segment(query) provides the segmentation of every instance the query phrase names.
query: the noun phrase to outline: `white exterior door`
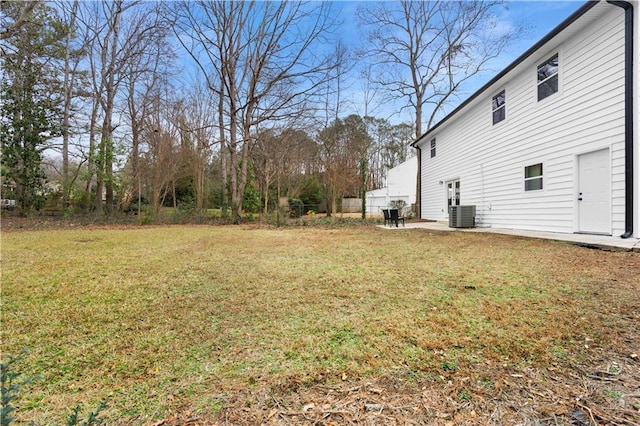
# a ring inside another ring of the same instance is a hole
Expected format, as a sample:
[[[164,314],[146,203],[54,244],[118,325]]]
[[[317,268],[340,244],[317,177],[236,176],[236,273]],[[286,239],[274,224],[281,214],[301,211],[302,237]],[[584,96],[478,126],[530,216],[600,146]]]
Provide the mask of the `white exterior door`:
[[[447,217],[452,206],[460,205],[460,179],[455,179],[457,180],[452,180],[447,182]]]
[[[580,155],[578,159],[578,232],[601,234],[611,234],[611,195],[610,190],[611,180],[609,148]]]

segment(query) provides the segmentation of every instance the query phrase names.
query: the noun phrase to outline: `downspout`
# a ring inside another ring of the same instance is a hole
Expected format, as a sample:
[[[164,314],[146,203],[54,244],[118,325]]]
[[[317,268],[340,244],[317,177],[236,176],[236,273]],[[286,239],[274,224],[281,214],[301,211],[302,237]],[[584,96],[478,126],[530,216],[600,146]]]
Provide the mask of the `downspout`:
[[[416,217],[421,220],[421,178],[422,160],[422,156],[421,149],[416,143],[415,147],[417,151],[417,160],[418,164],[417,169],[416,192]]]
[[[615,6],[625,9],[625,231],[620,237],[625,239],[629,238],[633,235],[634,191],[633,185],[634,181],[633,124],[634,120],[633,109],[633,47],[634,16],[633,5],[629,2],[625,1],[607,0],[607,2]]]

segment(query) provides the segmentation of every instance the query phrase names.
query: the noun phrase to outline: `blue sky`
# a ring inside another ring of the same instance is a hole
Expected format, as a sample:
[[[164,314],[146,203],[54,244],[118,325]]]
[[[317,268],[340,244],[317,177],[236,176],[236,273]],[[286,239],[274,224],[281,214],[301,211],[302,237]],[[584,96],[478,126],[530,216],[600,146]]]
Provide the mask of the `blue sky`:
[[[472,94],[484,84],[584,4],[584,0],[573,0],[569,1],[551,0],[528,1],[522,0],[507,0],[505,6],[497,10],[500,23],[506,27],[523,26],[526,30],[517,41],[510,45],[507,50],[490,64],[490,70],[469,81],[451,104],[447,106],[448,110],[442,111],[439,118],[441,118]],[[363,36],[358,26],[356,11],[358,7],[368,3],[364,1],[333,0],[332,7],[338,14],[338,18],[343,22],[340,31],[341,38],[349,48],[358,48]],[[350,105],[345,107],[340,115],[345,116],[354,113],[364,115],[364,96],[362,90],[363,84],[361,78],[355,77],[351,83],[347,82],[343,88],[347,93],[343,93],[343,102],[346,98]],[[393,123],[406,122],[412,122],[413,118],[407,109],[402,114],[400,110],[406,101],[380,104],[377,110],[374,104],[369,107],[371,115],[387,118]],[[187,80],[192,80],[198,71],[192,65],[186,67]],[[186,63],[192,62],[185,54]]]
[[[527,1],[523,0],[510,0],[505,3],[506,7],[500,10],[498,18],[506,25],[515,26],[519,24],[523,25],[528,29],[521,40],[511,46],[508,52],[504,54],[505,66],[551,31],[551,30],[583,5],[586,1],[576,0],[567,1],[551,0]],[[340,11],[341,18],[344,22],[342,26],[342,35],[346,41],[356,40],[362,36],[359,32],[355,13],[358,6],[368,3],[364,1],[344,1],[336,0],[336,5]]]
[[[520,41],[514,44],[504,56],[505,66],[523,53],[584,4],[584,1],[556,1],[552,0],[540,1],[528,1],[515,0],[507,2],[507,9],[501,14],[500,18],[506,22],[514,24],[520,23],[525,25],[528,30]]]
[[[498,17],[502,25],[514,27],[520,25],[526,29],[521,38],[508,47],[506,51],[490,64],[492,70],[479,76],[466,86],[463,93],[459,94],[460,103],[538,41],[583,5],[584,1],[575,0],[569,1],[547,0],[532,1],[518,0],[506,1],[506,7],[499,10]],[[335,3],[336,9],[340,10],[340,16],[343,21],[342,32],[342,37],[347,44],[357,44],[362,35],[358,28],[355,11],[359,7],[367,2],[355,1],[339,1]],[[410,118],[397,115],[393,117],[389,117],[392,122],[410,121]],[[354,99],[354,112],[361,114],[357,99]],[[450,109],[456,106],[451,104]],[[380,115],[390,115],[384,113]]]

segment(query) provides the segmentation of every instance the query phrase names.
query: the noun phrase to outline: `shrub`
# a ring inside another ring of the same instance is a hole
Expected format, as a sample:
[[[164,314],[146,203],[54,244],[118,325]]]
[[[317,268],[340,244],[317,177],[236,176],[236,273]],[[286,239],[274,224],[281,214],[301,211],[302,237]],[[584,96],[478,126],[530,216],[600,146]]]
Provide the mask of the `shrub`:
[[[291,198],[288,200],[290,215],[291,218],[300,218],[304,213],[304,203],[299,199],[295,199]]]
[[[70,415],[67,420],[67,426],[89,426],[102,424],[103,422],[99,417],[100,412],[109,406],[106,401],[102,401],[96,409],[95,411],[89,413],[85,422],[80,420],[81,405],[76,406]]]
[[[406,201],[402,200],[391,200],[389,203],[390,207],[393,208],[398,209],[401,213],[407,204]]]
[[[299,199],[308,207],[313,207],[316,212],[318,212],[321,204],[325,198],[325,193],[324,186],[319,175],[315,174],[310,176],[305,176],[299,195]]]
[[[256,188],[249,184],[247,184],[244,194],[243,199],[242,206],[244,211],[248,213],[259,213],[261,206],[261,200],[259,191]]]
[[[15,356],[8,355],[8,361],[0,363],[0,383],[1,389],[0,426],[8,426],[16,419],[11,415],[15,410],[13,403],[18,397],[21,390],[30,383],[35,380],[39,380],[41,376],[29,377],[25,377],[14,368],[16,363],[22,361],[28,352],[25,349],[20,356]],[[108,406],[106,401],[102,401],[95,411],[88,414],[86,421],[81,421],[79,417],[81,410],[81,406],[76,406],[70,415],[67,420],[67,426],[90,426],[102,424],[103,422],[99,417],[100,412],[104,410]]]
[[[13,403],[17,398],[22,388],[27,385],[32,381],[38,378],[25,377],[15,369],[14,364],[21,361],[27,353],[27,351],[23,351],[22,355],[16,357],[9,355],[8,361],[0,363],[0,382],[1,388],[0,425],[7,426],[16,419],[10,415],[15,411]]]

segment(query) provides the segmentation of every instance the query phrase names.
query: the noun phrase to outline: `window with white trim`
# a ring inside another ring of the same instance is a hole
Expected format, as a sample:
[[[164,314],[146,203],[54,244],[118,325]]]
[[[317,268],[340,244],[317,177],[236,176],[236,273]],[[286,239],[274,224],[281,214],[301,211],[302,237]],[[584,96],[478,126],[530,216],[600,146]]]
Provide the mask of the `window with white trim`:
[[[541,163],[530,165],[531,166],[526,166],[524,170],[524,190],[528,191],[543,190],[543,164]]]
[[[435,138],[430,141],[430,158],[434,158],[436,155],[436,140]]]
[[[492,98],[492,117],[494,125],[502,121],[506,118],[506,106],[505,102],[506,102],[505,90],[503,90]]]
[[[558,77],[559,63],[558,55],[557,53],[551,57],[537,67],[537,80],[538,102],[557,92],[559,87],[559,75]]]

